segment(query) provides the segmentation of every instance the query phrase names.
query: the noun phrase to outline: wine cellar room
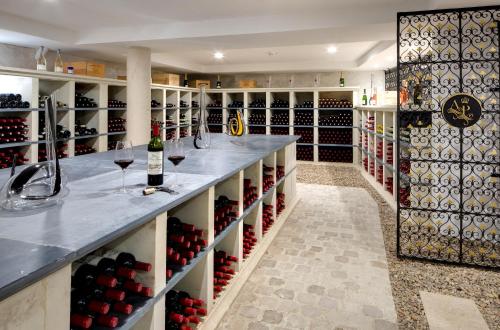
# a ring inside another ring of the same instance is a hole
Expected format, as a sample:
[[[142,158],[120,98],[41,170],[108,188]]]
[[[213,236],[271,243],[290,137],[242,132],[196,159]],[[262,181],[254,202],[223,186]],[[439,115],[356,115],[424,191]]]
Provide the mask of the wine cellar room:
[[[364,329],[500,330],[500,4],[489,0],[273,0],[266,3],[242,1],[123,1],[3,0],[0,9],[0,330],[177,330]]]

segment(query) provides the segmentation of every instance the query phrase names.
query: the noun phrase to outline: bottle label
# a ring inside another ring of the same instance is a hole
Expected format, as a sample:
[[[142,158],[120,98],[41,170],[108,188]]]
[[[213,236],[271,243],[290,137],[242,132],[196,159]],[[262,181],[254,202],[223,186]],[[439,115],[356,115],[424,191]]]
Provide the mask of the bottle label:
[[[46,71],[46,65],[42,64],[37,64],[37,70],[42,71]]]
[[[56,66],[54,70],[54,72],[59,73],[63,73],[63,67],[57,66]]]
[[[162,150],[157,152],[148,152],[148,175],[158,175],[163,174],[163,154]]]

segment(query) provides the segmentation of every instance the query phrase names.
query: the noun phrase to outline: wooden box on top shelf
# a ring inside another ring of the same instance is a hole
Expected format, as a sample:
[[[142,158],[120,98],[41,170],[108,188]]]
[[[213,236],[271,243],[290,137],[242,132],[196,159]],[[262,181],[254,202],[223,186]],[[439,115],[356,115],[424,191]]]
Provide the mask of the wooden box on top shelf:
[[[239,83],[239,87],[242,88],[255,88],[257,87],[257,83],[256,80],[240,80]]]
[[[199,88],[203,85],[205,85],[206,88],[210,88],[211,85],[210,80],[192,80],[189,85],[194,88]]]
[[[73,74],[78,75],[82,75],[95,77],[104,78],[105,76],[105,64],[101,64],[93,62],[85,61],[75,61],[71,62],[64,62],[64,72],[67,73],[67,68],[71,66],[73,69]]]
[[[152,82],[156,84],[160,84],[172,86],[179,86],[180,84],[180,78],[178,74],[164,73],[153,73],[152,76]]]

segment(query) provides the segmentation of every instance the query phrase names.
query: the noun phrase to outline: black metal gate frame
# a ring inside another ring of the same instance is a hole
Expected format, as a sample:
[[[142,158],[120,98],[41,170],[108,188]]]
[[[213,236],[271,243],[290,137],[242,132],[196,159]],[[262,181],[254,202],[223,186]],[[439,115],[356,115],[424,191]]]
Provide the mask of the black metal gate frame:
[[[463,187],[463,168],[464,162],[463,158],[464,154],[463,147],[463,128],[458,129],[460,133],[459,140],[460,147],[458,164],[460,169],[459,180],[459,188],[460,200],[458,213],[460,224],[459,238],[460,242],[459,260],[458,261],[435,258],[418,255],[406,255],[401,253],[401,221],[400,217],[402,209],[423,210],[418,208],[406,208],[401,206],[400,200],[401,174],[400,170],[401,158],[401,141],[400,137],[401,101],[399,92],[401,89],[401,65],[411,65],[411,62],[402,62],[400,46],[401,30],[401,18],[407,16],[412,16],[454,13],[458,13],[458,36],[459,40],[458,51],[458,60],[442,61],[439,57],[437,61],[422,61],[420,56],[414,64],[444,64],[457,63],[459,66],[459,91],[463,92],[464,87],[463,74],[463,63],[472,62],[481,62],[486,60],[481,59],[477,60],[473,59],[469,60],[463,58],[462,40],[463,36],[462,21],[463,13],[467,12],[486,11],[500,11],[500,6],[484,6],[482,7],[476,7],[449,9],[408,12],[399,12],[397,15],[397,70],[396,76],[397,82],[397,112],[396,131],[398,132],[397,161],[397,189],[396,193],[397,199],[397,256],[401,258],[418,259],[424,259],[428,261],[472,266],[488,268],[500,268],[500,262],[498,259],[492,264],[468,263],[463,261],[463,218],[464,214],[475,214],[463,211]],[[500,26],[500,20],[496,20],[496,24],[497,34],[499,34]],[[449,212],[439,209],[430,209],[424,211]],[[494,116],[499,114],[498,107],[497,110],[493,109],[493,120],[495,120]],[[494,251],[499,249],[499,242],[495,241]],[[497,87],[491,92],[498,93],[498,77],[497,78]],[[449,162],[449,160],[435,160],[435,162]],[[493,210],[493,224],[495,224],[495,210]],[[496,60],[498,65],[499,58],[497,49],[497,56]],[[432,163],[430,159],[425,161]],[[495,164],[486,163],[490,166]],[[470,162],[476,164],[481,162]],[[483,214],[479,213],[477,215],[481,216]]]

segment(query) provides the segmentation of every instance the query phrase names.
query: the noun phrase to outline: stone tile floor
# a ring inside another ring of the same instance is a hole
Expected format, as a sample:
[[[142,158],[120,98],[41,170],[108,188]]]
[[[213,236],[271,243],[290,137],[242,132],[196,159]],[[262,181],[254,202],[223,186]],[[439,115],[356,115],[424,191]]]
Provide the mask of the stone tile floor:
[[[305,184],[298,184],[298,193],[301,199],[221,322],[218,329],[396,329],[396,314],[390,284],[382,232],[378,215],[377,204],[365,189]]]
[[[394,301],[396,308],[399,329],[429,329],[423,305],[419,293],[424,291],[471,299],[475,302],[486,321],[490,329],[500,330],[500,272],[493,270],[487,270],[480,268],[442,264],[409,259],[401,259],[396,257],[396,219],[395,212],[360,174],[358,169],[350,165],[331,164],[325,165],[308,163],[298,164],[297,182],[302,182],[338,186],[358,187],[366,189],[379,206],[379,215],[383,232]]]

